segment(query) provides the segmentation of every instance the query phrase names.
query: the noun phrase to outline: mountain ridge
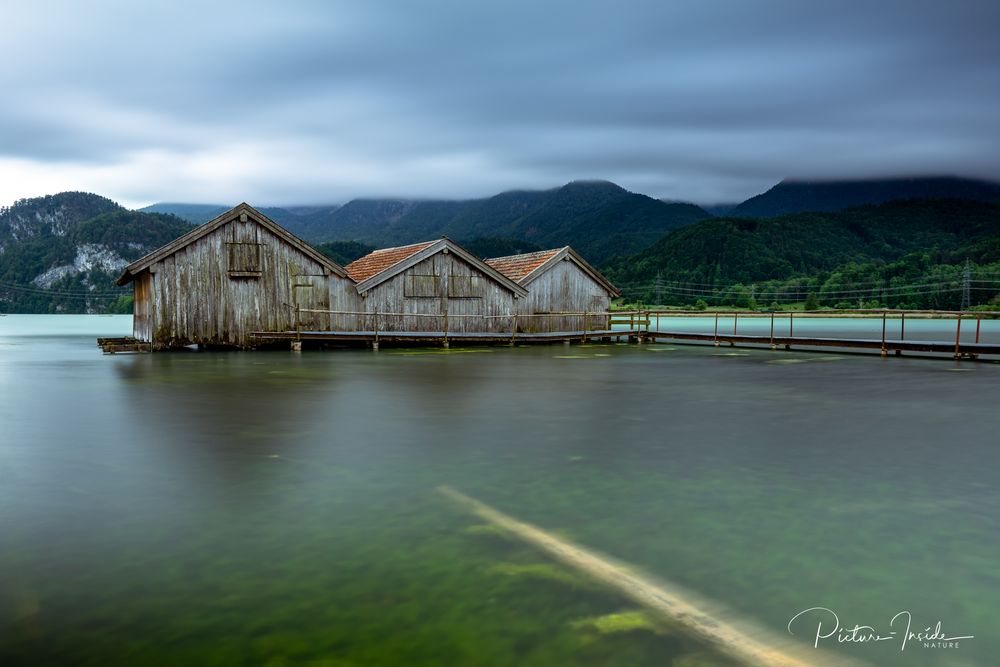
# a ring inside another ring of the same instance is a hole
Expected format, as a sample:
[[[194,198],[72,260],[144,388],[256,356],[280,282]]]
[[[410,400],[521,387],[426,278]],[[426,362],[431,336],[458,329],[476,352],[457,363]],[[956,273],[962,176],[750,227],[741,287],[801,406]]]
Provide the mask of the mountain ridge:
[[[708,212],[692,204],[663,202],[641,194],[631,192],[610,181],[575,181],[547,190],[510,190],[482,199],[452,200],[390,198],[358,198],[339,206],[298,208],[262,207],[260,211],[308,242],[354,241],[377,246],[394,246],[447,235],[461,243],[484,237],[517,238],[541,247],[571,245],[594,262],[599,263],[616,254],[635,252],[653,242],[669,230],[711,216]],[[213,205],[157,204],[142,210],[185,214],[194,223],[206,221],[221,208]],[[192,215],[201,206],[200,218]]]
[[[763,193],[749,198],[743,202],[721,213],[727,217],[754,217],[767,218],[802,212],[831,212],[858,206],[884,203],[889,201],[911,199],[960,199],[978,201],[1000,201],[1000,184],[991,181],[950,176],[932,176],[928,177],[817,181],[785,179]]]

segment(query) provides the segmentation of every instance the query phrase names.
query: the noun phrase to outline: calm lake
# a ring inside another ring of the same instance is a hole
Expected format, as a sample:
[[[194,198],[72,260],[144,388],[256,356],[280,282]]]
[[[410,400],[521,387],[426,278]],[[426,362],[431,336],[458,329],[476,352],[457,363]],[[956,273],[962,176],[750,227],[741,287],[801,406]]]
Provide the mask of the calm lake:
[[[909,610],[915,633],[941,622],[944,636],[975,636],[952,648],[925,648],[919,640],[820,644],[869,666],[994,666],[1000,647],[1000,364],[826,352],[817,353],[659,344],[316,351],[101,355],[94,337],[131,333],[130,316],[0,316],[0,665],[558,665],[702,667],[739,664],[678,627],[641,614],[636,603],[483,521],[434,490],[445,484],[513,516],[724,606],[719,617],[738,618],[812,651],[816,620],[786,628],[794,614],[814,606],[834,610],[844,626],[869,625],[887,636],[893,615]],[[921,321],[926,336],[954,337],[954,322]],[[880,335],[881,321],[850,322]]]

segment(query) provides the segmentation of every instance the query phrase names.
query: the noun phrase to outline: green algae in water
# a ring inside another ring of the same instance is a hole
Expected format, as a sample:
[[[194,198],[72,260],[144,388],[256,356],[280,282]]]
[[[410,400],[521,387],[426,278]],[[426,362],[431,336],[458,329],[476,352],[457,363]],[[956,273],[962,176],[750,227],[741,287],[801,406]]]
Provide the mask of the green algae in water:
[[[464,530],[467,534],[472,535],[492,537],[501,537],[507,539],[512,537],[509,532],[505,530],[501,527],[494,524],[477,524],[466,527]]]
[[[591,630],[603,635],[641,631],[646,631],[658,634],[665,632],[665,625],[654,620],[649,613],[642,610],[630,610],[577,620],[572,625],[575,629]]]
[[[501,575],[513,577],[520,577],[532,579],[540,579],[569,585],[573,587],[578,587],[585,584],[585,580],[564,568],[548,563],[531,563],[527,564],[507,563],[500,563],[490,567],[490,571]]]

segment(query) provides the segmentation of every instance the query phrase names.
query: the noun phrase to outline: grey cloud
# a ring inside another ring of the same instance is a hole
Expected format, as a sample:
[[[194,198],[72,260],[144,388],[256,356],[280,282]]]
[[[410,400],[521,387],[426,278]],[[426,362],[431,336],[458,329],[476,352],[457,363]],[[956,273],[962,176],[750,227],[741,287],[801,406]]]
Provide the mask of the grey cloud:
[[[702,200],[741,199],[786,176],[824,178],[953,173],[1000,179],[1000,47],[994,35],[1000,10],[993,2],[932,3],[923,1],[810,3],[776,0],[764,2],[528,3],[397,2],[213,3],[208,7],[187,1],[152,8],[143,3],[16,3],[7,10],[9,59],[0,64],[0,85],[10,93],[0,111],[0,160],[79,166],[116,164],[137,174],[108,195],[123,198],[247,199],[274,204],[334,201],[360,195],[478,196],[513,187],[547,187],[576,178],[607,178],[654,196]],[[143,182],[141,154],[175,161],[179,177],[160,184],[155,170]],[[226,173],[213,174],[211,164],[224,171],[226,154],[261,156]]]

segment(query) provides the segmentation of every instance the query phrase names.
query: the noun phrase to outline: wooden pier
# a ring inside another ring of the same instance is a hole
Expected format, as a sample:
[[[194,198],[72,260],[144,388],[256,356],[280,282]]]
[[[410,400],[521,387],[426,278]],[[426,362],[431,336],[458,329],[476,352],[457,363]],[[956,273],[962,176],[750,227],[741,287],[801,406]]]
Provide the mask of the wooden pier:
[[[97,339],[97,344],[105,354],[128,353],[144,353],[151,352],[151,348],[150,344],[136,339],[132,337],[103,337]]]
[[[910,354],[946,356],[956,359],[1000,358],[1000,340],[984,341],[982,320],[1000,319],[1000,312],[867,310],[790,312],[640,310],[609,312],[564,312],[504,315],[479,315],[344,311],[296,308],[296,329],[251,332],[256,348],[285,342],[296,352],[304,346],[367,346],[377,350],[382,344],[399,345],[500,345],[560,343],[668,341],[678,343],[757,347],[779,350],[818,351],[832,348],[876,352],[882,356]],[[881,336],[875,337],[796,335],[795,324],[811,318],[850,320],[860,318],[880,323]],[[955,328],[953,340],[906,337],[906,323],[921,319],[953,320]],[[104,353],[152,352],[150,344],[130,337],[97,339]],[[347,317],[361,326],[336,330],[302,326],[302,321],[314,321],[313,314]],[[660,328],[661,319],[675,320],[682,318],[699,318],[706,321],[705,331]],[[545,322],[575,322],[577,326],[568,330],[554,330],[550,324],[538,325],[538,318]]]
[[[956,359],[976,359],[983,355],[1000,355],[1000,341],[986,342],[981,340],[982,320],[1000,318],[1000,312],[870,310],[860,310],[790,312],[767,312],[641,311],[644,330],[637,334],[651,340],[667,340],[677,342],[702,342],[717,345],[766,346],[772,349],[784,349],[839,348],[878,351],[881,356],[901,355],[905,352],[948,355]],[[862,318],[881,320],[881,336],[877,338],[823,337],[793,334],[795,318],[857,319]],[[913,319],[953,319],[955,323],[955,340],[932,340],[910,339],[905,338],[907,317]],[[712,332],[671,331],[658,329],[660,317],[667,318],[692,317],[714,319]],[[740,320],[769,318],[769,334],[738,333]],[[974,341],[962,340],[963,321],[967,326],[967,331],[974,326]],[[888,336],[888,323],[898,321],[899,337]],[[732,331],[720,330],[720,321],[732,320]]]
[[[866,310],[789,312],[639,310],[596,313],[546,313],[506,316],[409,314],[405,313],[302,310],[303,312],[353,316],[368,325],[364,329],[341,331],[304,329],[253,333],[262,344],[288,340],[293,349],[300,349],[303,343],[332,344],[366,344],[376,349],[382,344],[436,344],[447,347],[453,342],[465,344],[580,343],[599,341],[666,341],[682,343],[761,347],[777,350],[795,350],[805,351],[835,348],[877,352],[882,356],[910,353],[944,355],[958,359],[975,359],[985,356],[1000,356],[1000,341],[982,341],[982,319],[1000,317],[1000,312]],[[881,320],[881,337],[867,337],[795,335],[795,323],[809,318]],[[929,318],[955,320],[955,340],[928,340],[906,337],[906,321]],[[521,331],[517,322],[532,318],[558,318],[562,321],[576,316],[580,328],[564,331],[537,331],[546,327],[531,326],[532,332]],[[659,328],[660,318],[705,318],[711,323],[709,331],[670,330]],[[449,320],[470,317],[488,320],[481,331],[448,331]],[[764,334],[746,332],[748,320],[769,322],[768,332]],[[406,318],[425,318],[417,330],[401,330]],[[386,321],[395,322],[396,329],[384,327]],[[972,340],[963,340],[963,326]],[[889,335],[889,322],[895,334]]]

